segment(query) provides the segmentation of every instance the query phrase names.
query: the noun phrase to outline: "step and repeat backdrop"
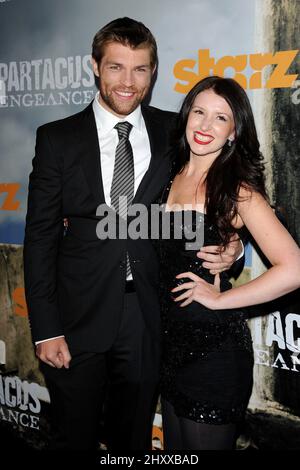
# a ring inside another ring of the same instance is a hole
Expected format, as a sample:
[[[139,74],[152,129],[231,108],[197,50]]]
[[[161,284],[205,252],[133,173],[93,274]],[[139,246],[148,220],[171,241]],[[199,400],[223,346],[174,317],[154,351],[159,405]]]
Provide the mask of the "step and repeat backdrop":
[[[96,90],[90,55],[92,39],[96,31],[114,18],[128,16],[143,22],[155,34],[159,49],[159,66],[157,79],[152,93],[151,104],[162,109],[177,111],[184,96],[199,79],[211,74],[236,78],[247,91],[253,107],[262,149],[266,159],[268,188],[272,202],[280,210],[291,233],[300,242],[300,218],[299,123],[300,84],[299,73],[300,2],[295,0],[163,0],[140,1],[136,0],[51,0],[0,0],[0,285],[0,425],[34,448],[41,449],[47,442],[49,397],[35,357],[28,326],[23,277],[22,252],[28,181],[34,150],[36,128],[42,124],[81,111],[94,97]],[[270,304],[259,308],[250,323],[255,353],[254,386],[248,410],[244,433],[239,441],[239,448],[278,449],[300,449],[300,398],[300,304],[299,291]],[[237,283],[256,277],[266,268],[263,259],[250,243],[246,248],[246,265]],[[158,404],[153,431],[153,448],[163,448],[160,410]]]

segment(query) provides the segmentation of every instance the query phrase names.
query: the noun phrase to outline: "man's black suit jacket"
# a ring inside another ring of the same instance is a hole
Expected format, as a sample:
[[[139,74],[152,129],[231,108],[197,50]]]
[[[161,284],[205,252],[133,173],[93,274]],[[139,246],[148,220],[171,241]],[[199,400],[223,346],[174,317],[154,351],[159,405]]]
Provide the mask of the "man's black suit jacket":
[[[81,351],[103,352],[110,347],[116,335],[123,303],[126,273],[126,250],[130,256],[133,276],[138,298],[147,326],[158,340],[160,335],[158,291],[158,261],[151,240],[98,240],[95,229],[100,218],[96,216],[97,206],[105,203],[101,172],[99,143],[93,110],[91,103],[85,110],[71,117],[41,126],[37,131],[36,150],[29,182],[29,190],[24,247],[24,267],[26,296],[33,341],[64,335],[72,350]],[[142,111],[150,141],[151,159],[149,167],[137,191],[133,202],[149,206],[159,195],[167,181],[170,170],[170,160],[168,153],[170,142],[170,134],[174,125],[175,114],[147,106],[142,106]],[[63,218],[67,218],[69,226],[64,236]]]

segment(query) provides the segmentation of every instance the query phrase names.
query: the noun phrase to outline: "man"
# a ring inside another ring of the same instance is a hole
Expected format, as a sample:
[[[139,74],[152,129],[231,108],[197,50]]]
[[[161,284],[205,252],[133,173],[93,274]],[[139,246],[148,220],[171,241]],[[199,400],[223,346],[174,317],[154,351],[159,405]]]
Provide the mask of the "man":
[[[52,448],[83,449],[96,449],[99,418],[106,400],[107,441],[110,450],[147,450],[151,444],[151,419],[154,410],[158,377],[160,350],[160,330],[158,294],[158,262],[150,240],[129,240],[98,239],[96,230],[100,217],[96,215],[98,206],[105,203],[115,207],[116,198],[126,195],[130,203],[139,203],[149,206],[159,195],[168,178],[171,163],[166,156],[169,145],[169,136],[174,124],[174,114],[141,104],[149,91],[157,63],[157,51],[155,39],[143,24],[128,18],[113,20],[99,31],[93,41],[93,66],[100,90],[95,99],[85,110],[71,117],[42,126],[37,131],[36,153],[30,178],[26,232],[24,246],[24,262],[26,295],[33,338],[50,394],[56,430]],[[227,253],[227,263],[218,255],[203,253],[208,262],[216,260],[210,267],[217,269],[229,268],[236,254]],[[65,217],[69,222],[65,233],[62,222]]]

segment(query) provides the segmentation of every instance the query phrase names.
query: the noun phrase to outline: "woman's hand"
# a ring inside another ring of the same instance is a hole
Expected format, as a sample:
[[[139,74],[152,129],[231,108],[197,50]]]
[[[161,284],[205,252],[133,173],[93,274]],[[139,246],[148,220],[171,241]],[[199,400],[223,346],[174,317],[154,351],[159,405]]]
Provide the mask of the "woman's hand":
[[[216,274],[214,280],[214,284],[210,284],[195,274],[191,272],[187,272],[176,275],[176,279],[188,278],[191,279],[191,282],[187,282],[171,290],[172,294],[183,290],[186,291],[174,299],[175,302],[183,301],[184,302],[179,306],[184,307],[195,301],[200,303],[206,307],[210,309],[215,310],[219,308],[218,304],[221,297],[220,286],[220,278],[219,274]]]

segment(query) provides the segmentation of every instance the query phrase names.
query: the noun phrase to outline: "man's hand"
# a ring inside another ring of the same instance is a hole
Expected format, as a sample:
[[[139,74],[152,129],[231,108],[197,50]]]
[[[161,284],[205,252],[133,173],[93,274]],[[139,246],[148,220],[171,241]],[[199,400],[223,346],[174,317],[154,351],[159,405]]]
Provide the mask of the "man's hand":
[[[36,347],[36,355],[40,360],[53,367],[60,368],[64,367],[68,369],[71,358],[68,346],[65,340],[62,336],[61,338],[51,339],[38,344]]]
[[[227,245],[225,250],[221,252],[221,247],[217,246],[207,246],[203,247],[196,255],[204,261],[202,266],[210,270],[210,273],[214,275],[230,269],[232,265],[237,259],[242,252],[243,248],[242,244],[239,238],[238,239],[235,234]]]

